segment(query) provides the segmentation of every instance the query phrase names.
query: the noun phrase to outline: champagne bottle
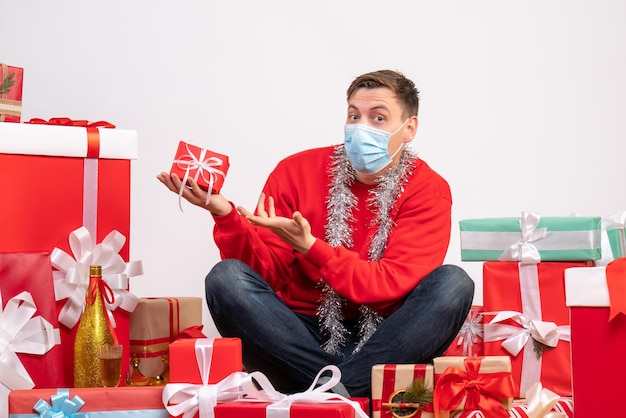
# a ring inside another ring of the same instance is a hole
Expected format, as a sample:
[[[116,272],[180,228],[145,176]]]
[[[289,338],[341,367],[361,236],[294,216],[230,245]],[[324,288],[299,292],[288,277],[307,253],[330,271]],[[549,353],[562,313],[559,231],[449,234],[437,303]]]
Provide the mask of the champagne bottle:
[[[98,351],[100,346],[105,344],[112,345],[117,343],[117,339],[109,325],[102,289],[102,285],[106,285],[102,278],[102,268],[98,265],[91,265],[90,270],[90,275],[84,310],[79,322],[74,345],[74,387],[78,388],[91,387],[102,387],[99,356]]]

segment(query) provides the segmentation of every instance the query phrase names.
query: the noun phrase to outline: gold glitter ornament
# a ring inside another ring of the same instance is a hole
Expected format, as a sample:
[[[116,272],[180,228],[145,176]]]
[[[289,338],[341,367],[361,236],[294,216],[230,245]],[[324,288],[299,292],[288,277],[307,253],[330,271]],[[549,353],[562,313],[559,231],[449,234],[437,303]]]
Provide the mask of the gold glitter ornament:
[[[103,279],[101,266],[93,264],[90,268],[90,279],[83,313],[78,326],[74,347],[74,387],[78,388],[91,387],[102,387],[98,350],[100,345],[112,345],[117,344],[117,339],[112,328],[109,324],[105,304],[103,292],[109,292],[106,296],[112,296],[110,289]]]

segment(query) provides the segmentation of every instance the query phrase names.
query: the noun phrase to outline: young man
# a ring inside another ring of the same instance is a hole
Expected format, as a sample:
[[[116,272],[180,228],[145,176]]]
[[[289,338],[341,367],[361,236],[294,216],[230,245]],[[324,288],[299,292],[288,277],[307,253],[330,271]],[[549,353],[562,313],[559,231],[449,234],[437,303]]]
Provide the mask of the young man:
[[[370,396],[371,369],[374,364],[427,363],[444,352],[458,332],[473,302],[474,283],[461,268],[442,264],[449,242],[451,223],[451,196],[448,183],[406,146],[416,137],[419,94],[412,81],[395,71],[383,70],[358,76],[347,90],[348,110],[343,144],[299,152],[281,161],[267,179],[254,214],[244,208],[235,206],[220,194],[213,194],[206,205],[206,193],[191,180],[182,197],[212,213],[215,222],[214,237],[223,258],[206,277],[206,300],[217,328],[223,337],[240,337],[243,345],[243,362],[247,370],[261,370],[279,391],[287,393],[304,391],[324,365],[335,364],[341,369],[344,388],[338,386],[336,391],[349,396]],[[182,180],[162,172],[157,178],[177,194]]]

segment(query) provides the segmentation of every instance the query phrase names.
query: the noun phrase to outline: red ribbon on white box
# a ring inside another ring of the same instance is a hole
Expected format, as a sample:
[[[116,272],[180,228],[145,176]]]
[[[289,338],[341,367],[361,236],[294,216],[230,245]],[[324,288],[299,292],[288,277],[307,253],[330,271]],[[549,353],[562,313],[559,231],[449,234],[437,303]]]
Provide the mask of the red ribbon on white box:
[[[523,350],[523,362],[520,386],[520,393],[524,394],[535,382],[540,381],[542,360],[535,355],[533,340],[555,348],[560,340],[571,341],[570,325],[564,325],[558,326],[553,322],[542,321],[541,302],[540,297],[537,264],[526,264],[518,263],[520,282],[520,288],[523,312],[511,311],[501,311],[488,323],[484,325],[485,342],[498,341],[504,340],[502,346],[515,357]],[[519,323],[519,327],[500,323],[509,319]]]
[[[11,390],[30,389],[34,388],[34,382],[21,362],[16,353],[39,355],[47,353],[55,345],[60,343],[59,330],[54,328],[50,322],[40,316],[35,316],[37,309],[31,294],[25,291],[9,300],[3,310],[2,296],[0,291],[0,383]]]
[[[178,383],[169,383],[165,385],[162,395],[163,405],[172,416],[182,416],[182,418],[192,418],[197,412],[200,418],[214,418],[214,408],[218,402],[232,401],[241,398],[244,394],[241,389],[243,382],[250,379],[249,374],[242,372],[234,372],[216,384],[208,385],[212,360],[214,339],[208,338],[200,338],[195,341],[195,353],[202,384]]]
[[[138,298],[127,290],[129,278],[143,274],[142,261],[133,261],[126,263],[119,253],[125,242],[126,238],[117,231],[110,232],[101,243],[95,245],[91,235],[85,227],[81,227],[70,233],[69,240],[70,246],[73,256],[58,248],[54,248],[51,254],[51,264],[59,271],[53,271],[55,297],[57,301],[67,299],[59,315],[59,321],[68,327],[73,328],[79,320],[85,305],[85,297],[89,283],[89,269],[91,265],[102,265],[102,278],[113,291],[114,297],[111,303],[105,302],[109,318],[114,327],[115,322],[112,312],[119,307],[129,312],[134,310],[138,302]]]

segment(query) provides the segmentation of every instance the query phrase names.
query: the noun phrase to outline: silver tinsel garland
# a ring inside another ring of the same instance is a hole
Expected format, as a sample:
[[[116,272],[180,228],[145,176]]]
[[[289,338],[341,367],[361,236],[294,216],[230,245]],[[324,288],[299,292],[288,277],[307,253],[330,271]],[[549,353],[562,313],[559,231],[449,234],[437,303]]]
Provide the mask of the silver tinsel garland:
[[[343,145],[337,145],[334,151],[329,169],[331,180],[329,187],[329,193],[326,200],[328,213],[325,236],[327,242],[334,247],[342,245],[347,248],[353,247],[353,231],[350,225],[353,210],[358,202],[351,190],[355,177],[354,171],[348,159]],[[369,260],[376,261],[382,257],[394,223],[389,215],[404,187],[413,168],[417,155],[406,149],[402,153],[399,162],[386,173],[377,179],[377,186],[371,190],[368,204],[376,215],[373,220],[371,227],[379,227],[373,238],[368,251]],[[344,325],[342,311],[345,301],[322,279],[322,299],[317,311],[322,332],[328,335],[328,339],[323,345],[325,352],[340,356],[349,332]],[[358,352],[382,322],[383,318],[373,310],[364,305],[359,307],[360,319],[359,342],[353,352]]]

